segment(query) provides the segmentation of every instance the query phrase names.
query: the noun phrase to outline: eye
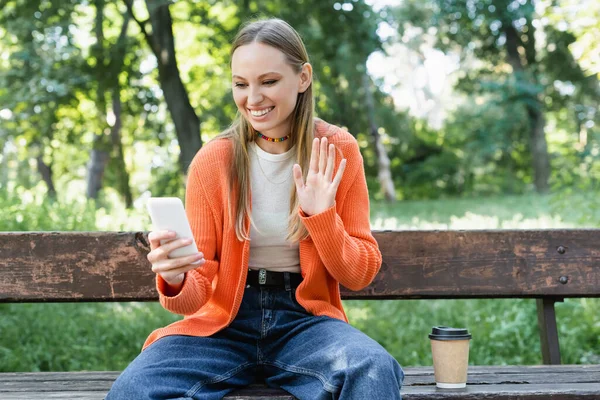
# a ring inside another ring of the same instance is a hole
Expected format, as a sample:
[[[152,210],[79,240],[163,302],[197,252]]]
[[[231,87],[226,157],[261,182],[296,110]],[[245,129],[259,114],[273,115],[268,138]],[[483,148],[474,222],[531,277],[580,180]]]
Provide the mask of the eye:
[[[278,81],[276,80],[269,80],[262,82],[266,85],[272,85],[276,83]]]
[[[242,88],[246,86],[246,84],[240,82],[236,82],[234,85],[234,87]]]

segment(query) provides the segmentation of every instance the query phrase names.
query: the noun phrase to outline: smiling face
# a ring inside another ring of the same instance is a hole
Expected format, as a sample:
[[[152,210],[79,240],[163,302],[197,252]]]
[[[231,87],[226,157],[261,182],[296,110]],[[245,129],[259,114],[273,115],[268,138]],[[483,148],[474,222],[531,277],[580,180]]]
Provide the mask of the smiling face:
[[[304,92],[310,84],[312,72],[310,64],[304,63],[300,72],[296,72],[286,60],[285,54],[274,47],[257,42],[252,43],[238,47],[233,53],[231,62],[233,98],[240,112],[256,131],[273,138],[283,137],[289,134],[290,130],[292,114],[296,106],[298,94]]]

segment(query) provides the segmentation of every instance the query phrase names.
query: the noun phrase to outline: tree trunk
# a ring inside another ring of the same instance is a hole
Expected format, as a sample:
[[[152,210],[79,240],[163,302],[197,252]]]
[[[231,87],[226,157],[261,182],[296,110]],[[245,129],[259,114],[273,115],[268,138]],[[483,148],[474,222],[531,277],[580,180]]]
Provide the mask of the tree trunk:
[[[121,119],[121,109],[120,90],[117,83],[117,87],[113,91],[113,110],[115,117],[115,122],[111,130],[111,138],[113,146],[113,159],[116,164],[117,175],[118,179],[118,190],[125,198],[126,208],[133,208],[133,201],[128,172],[126,168],[122,140],[120,132],[122,124]]]
[[[396,193],[390,167],[390,161],[378,131],[378,126],[375,120],[375,109],[373,95],[371,91],[370,79],[365,70],[363,77],[363,87],[365,91],[365,97],[367,108],[367,115],[369,123],[369,132],[375,145],[378,165],[378,177],[380,184],[380,186],[385,198],[389,202],[396,202]]]
[[[95,28],[96,43],[92,50],[96,57],[96,75],[98,87],[96,93],[96,106],[99,130],[94,136],[90,158],[87,168],[87,187],[86,194],[89,199],[96,199],[101,188],[105,169],[109,158],[107,138],[104,132],[106,120],[105,82],[103,75],[105,65],[104,52],[103,18],[104,0],[95,0],[96,11]]]
[[[43,148],[40,146],[38,147],[39,151],[37,157],[36,155],[37,168],[42,177],[42,178],[46,185],[48,189],[48,197],[55,199],[57,194],[53,181],[52,176],[52,165],[46,164],[43,160],[43,152],[44,154]]]
[[[101,189],[104,172],[109,158],[109,154],[106,150],[100,149],[92,149],[90,160],[88,164],[87,181],[87,189],[86,194],[89,199],[96,199],[99,191]],[[98,139],[99,142],[102,139]]]
[[[130,179],[125,163],[123,146],[121,134],[122,121],[121,114],[121,103],[120,94],[119,75],[123,65],[125,53],[125,42],[130,16],[125,12],[122,28],[114,50],[112,54],[109,71],[111,79],[112,95],[112,108],[115,120],[110,133],[112,144],[112,158],[116,165],[117,185],[118,191],[124,196],[125,200],[126,208],[133,208],[133,198],[129,180]]]
[[[125,51],[124,47],[130,15],[125,14],[120,34],[115,47],[108,62],[105,57],[103,27],[103,18],[104,0],[95,0],[97,10],[95,31],[97,41],[95,48],[97,60],[96,69],[96,76],[98,80],[97,97],[97,108],[101,133],[95,135],[92,153],[88,167],[88,186],[87,190],[88,198],[97,198],[99,190],[103,187],[103,176],[111,155],[116,164],[117,190],[124,196],[126,207],[130,209],[133,205],[132,193],[129,183],[129,177],[124,159],[124,154],[120,132],[122,124],[121,117],[121,110],[120,89],[118,79],[123,63]],[[113,125],[108,132],[106,96],[111,87],[112,109],[115,119]]]
[[[550,173],[550,166],[547,147],[547,143],[544,129],[545,125],[545,117],[541,111],[532,107],[528,107],[528,113],[530,121],[531,131],[531,144],[533,163],[535,173],[534,180],[535,186],[538,192],[543,193],[547,192],[549,190],[549,186],[548,182]]]
[[[528,103],[526,107],[529,118],[530,126],[530,133],[529,137],[534,173],[534,181],[536,189],[539,193],[543,193],[547,192],[549,188],[550,164],[545,132],[545,118],[543,113],[544,105],[537,96],[534,100],[537,104]],[[535,82],[536,81],[532,64],[527,64],[530,71],[526,71],[518,51],[519,43],[518,33],[511,23],[504,21],[506,37],[507,59],[512,68],[516,80],[527,80],[526,72],[533,76]],[[526,54],[526,59],[531,63],[535,62],[535,56],[531,54],[532,49],[528,48],[529,54]]]
[[[186,174],[192,160],[202,145],[200,133],[200,122],[191,104],[186,90],[181,79],[177,64],[172,27],[172,20],[168,4],[160,0],[146,0],[152,28],[152,35],[145,34],[157,59],[159,74],[159,80],[170,114],[175,126],[180,148],[179,160],[182,171]]]

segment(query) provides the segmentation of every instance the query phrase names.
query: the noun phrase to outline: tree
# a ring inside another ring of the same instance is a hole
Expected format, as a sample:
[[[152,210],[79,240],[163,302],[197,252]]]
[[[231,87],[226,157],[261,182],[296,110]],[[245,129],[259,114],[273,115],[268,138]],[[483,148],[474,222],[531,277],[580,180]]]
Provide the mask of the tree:
[[[545,52],[540,52],[536,43],[536,32],[539,28],[539,22],[536,18],[535,1],[531,0],[512,1],[504,0],[461,1],[457,0],[436,0],[425,2],[418,2],[412,0],[397,8],[396,14],[400,21],[400,33],[404,33],[406,28],[411,25],[425,29],[432,27],[436,30],[437,46],[442,50],[457,49],[464,58],[472,57],[483,62],[482,66],[474,70],[459,83],[459,88],[472,92],[486,90],[481,84],[485,79],[503,83],[486,87],[503,91],[503,99],[507,102],[519,102],[526,111],[529,123],[528,136],[528,146],[531,156],[535,187],[540,193],[549,189],[550,163],[545,132],[545,95],[552,90],[546,78],[548,56]]]
[[[369,175],[377,176],[382,169],[387,169],[387,183],[367,179],[370,186],[387,188],[388,199],[394,194],[390,162],[386,162],[384,153],[390,151],[389,136],[399,137],[397,118],[405,118],[401,113],[394,113],[391,102],[366,75],[365,62],[370,53],[381,46],[375,30],[380,16],[361,0],[343,6],[333,1],[307,0],[297,6],[281,0],[181,2],[152,1],[112,3],[104,0],[33,3],[1,0],[0,28],[9,33],[0,37],[0,46],[11,53],[9,62],[0,64],[2,110],[11,110],[11,118],[3,117],[0,142],[10,141],[29,146],[19,155],[21,164],[28,166],[28,157],[38,158],[39,172],[30,179],[45,179],[50,192],[64,190],[68,181],[80,181],[87,162],[89,198],[99,197],[100,189],[116,189],[130,206],[135,195],[134,190],[143,191],[151,186],[154,194],[176,195],[182,186],[180,174],[201,146],[200,120],[207,138],[225,128],[237,111],[232,101],[228,67],[230,43],[241,22],[250,15],[277,16],[288,20],[303,36],[316,69],[317,113],[328,121],[346,126],[359,140]],[[145,144],[154,149],[152,182],[129,188],[129,174],[141,171],[133,164],[138,157],[126,156]],[[178,142],[180,153],[176,162],[172,164],[171,154],[174,137]],[[132,22],[138,26],[139,32],[127,31]],[[43,158],[36,157],[35,146],[43,150]],[[155,59],[157,69],[147,67]],[[52,176],[59,177],[61,182],[51,182]],[[163,113],[165,103],[170,118]],[[178,65],[176,55],[183,61]],[[28,36],[35,39],[28,44]]]
[[[173,32],[173,21],[169,8],[170,1],[160,0],[146,0],[146,6],[149,17],[148,21],[142,21],[135,17],[132,0],[124,0],[130,15],[137,24],[146,42],[152,51],[158,64],[159,82],[176,129],[180,150],[179,160],[182,171],[186,172],[193,158],[202,145],[200,133],[200,121],[190,102],[187,90],[182,82],[177,61]],[[148,30],[148,23],[151,27],[151,31]]]
[[[3,11],[0,17],[0,24],[7,30],[1,42],[10,54],[9,68],[0,75],[0,84],[5,90],[0,98],[0,109],[6,108],[12,111],[13,118],[4,124],[5,135],[17,142],[23,141],[29,145],[23,151],[27,153],[25,157],[35,158],[38,171],[47,187],[49,196],[55,198],[57,190],[54,181],[55,170],[54,163],[58,150],[54,144],[56,139],[64,137],[56,129],[60,119],[60,112],[73,107],[76,102],[76,95],[84,86],[88,76],[78,50],[73,44],[73,36],[69,27],[72,22],[71,15],[74,11],[75,3],[70,2],[60,6],[49,3],[41,11],[37,4],[28,2],[2,1],[0,7]]]
[[[118,189],[124,195],[126,208],[130,208],[134,205],[131,190],[129,184],[129,176],[125,163],[120,131],[122,125],[121,116],[121,92],[119,82],[119,78],[123,65],[125,54],[129,15],[125,11],[119,35],[115,45],[111,49],[106,49],[104,30],[105,16],[105,0],[95,0],[96,16],[94,30],[96,42],[92,50],[95,60],[94,73],[96,80],[96,101],[99,131],[95,134],[88,165],[87,186],[87,197],[96,199],[103,184],[104,170],[112,157],[117,166],[118,178]],[[111,99],[111,110],[107,106],[107,98]],[[109,119],[114,120],[109,124]]]

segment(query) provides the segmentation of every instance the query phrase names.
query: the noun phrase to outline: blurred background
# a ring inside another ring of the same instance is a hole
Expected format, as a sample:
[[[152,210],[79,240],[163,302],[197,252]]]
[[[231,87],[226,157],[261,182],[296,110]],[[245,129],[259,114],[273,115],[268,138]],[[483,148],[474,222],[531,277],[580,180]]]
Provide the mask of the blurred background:
[[[184,196],[186,168],[200,147],[228,125],[236,113],[230,90],[229,49],[232,40],[243,21],[259,17],[279,17],[289,22],[303,37],[315,71],[316,112],[319,117],[348,129],[357,138],[363,154],[371,199],[372,229],[528,229],[600,227],[600,110],[600,2],[593,0],[265,0],[145,0],[73,0],[57,1],[0,0],[0,231],[88,231],[151,230],[144,205],[149,196]],[[150,331],[181,318],[164,311],[158,303],[81,304],[0,304],[0,371],[119,370],[136,356]],[[471,364],[541,364],[535,299],[507,300],[345,301],[350,321],[386,347],[404,366],[432,364],[427,333],[432,325],[467,326],[473,333]],[[600,299],[568,299],[556,306],[563,363],[600,363]]]

